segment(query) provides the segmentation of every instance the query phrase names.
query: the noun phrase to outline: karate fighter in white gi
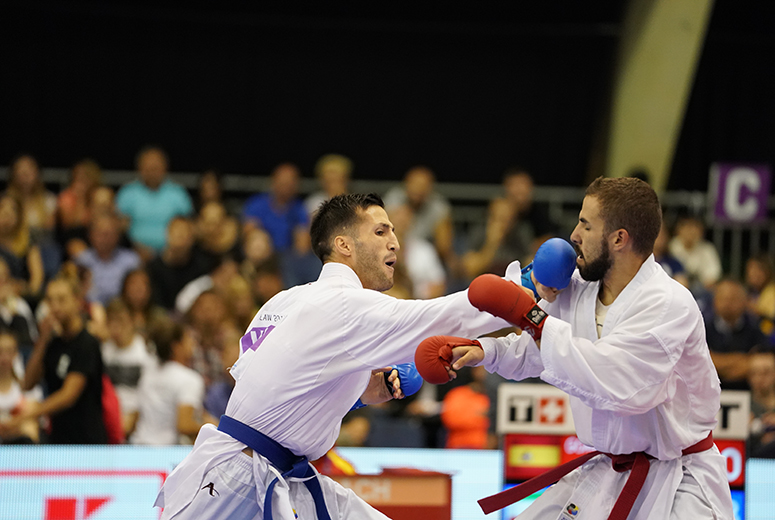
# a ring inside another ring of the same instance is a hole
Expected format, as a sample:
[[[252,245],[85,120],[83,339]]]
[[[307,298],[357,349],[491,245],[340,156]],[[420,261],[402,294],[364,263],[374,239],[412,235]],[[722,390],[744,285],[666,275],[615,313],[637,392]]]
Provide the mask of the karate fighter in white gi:
[[[411,362],[418,343],[430,335],[445,333],[475,336],[510,326],[507,321],[476,309],[469,302],[466,291],[431,300],[399,300],[380,293],[392,286],[398,242],[379,195],[340,195],[321,205],[311,226],[313,249],[324,263],[318,281],[283,291],[266,303],[256,315],[241,342],[242,352],[231,373],[237,382],[218,428],[208,424],[201,429],[192,451],[168,477],[155,503],[164,508],[162,519],[334,519],[386,519],[352,492],[325,476],[317,476],[306,461],[321,457],[335,444],[343,417],[359,399],[374,404],[374,386],[385,388],[381,372],[375,378],[371,372],[393,364]]]
[[[649,185],[635,178],[598,179],[588,187],[572,239],[578,253],[577,268],[567,289],[560,293],[554,302],[540,302],[539,308],[523,288],[488,274],[473,281],[468,293],[473,305],[505,318],[529,333],[479,339],[480,347],[463,338],[429,338],[418,348],[417,367],[421,374],[429,369],[419,362],[441,347],[447,348],[446,363],[436,356],[434,363],[451,364],[450,374],[464,366],[484,365],[487,370],[515,380],[537,376],[569,394],[578,439],[601,452],[562,478],[533,503],[519,518],[549,520],[628,518],[632,520],[733,519],[733,509],[726,473],[726,462],[709,438],[720,406],[720,384],[706,344],[702,316],[689,291],[668,276],[650,253],[660,228],[661,212],[657,195]],[[646,479],[629,502],[622,490],[630,476]],[[485,511],[499,508],[507,492],[479,501]],[[612,459],[624,463],[619,472],[612,467]]]

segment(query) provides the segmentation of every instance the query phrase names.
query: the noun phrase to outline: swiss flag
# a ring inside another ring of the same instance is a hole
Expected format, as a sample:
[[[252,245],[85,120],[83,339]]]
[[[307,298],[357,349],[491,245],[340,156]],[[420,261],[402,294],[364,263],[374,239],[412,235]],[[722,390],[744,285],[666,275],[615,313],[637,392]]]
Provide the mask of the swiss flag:
[[[561,396],[557,397],[543,397],[539,399],[538,408],[538,420],[540,424],[563,424],[565,420],[565,398]]]
[[[104,505],[110,501],[113,497],[82,497],[78,498],[70,497],[47,497],[45,501],[45,511],[44,520],[87,520],[94,514]]]

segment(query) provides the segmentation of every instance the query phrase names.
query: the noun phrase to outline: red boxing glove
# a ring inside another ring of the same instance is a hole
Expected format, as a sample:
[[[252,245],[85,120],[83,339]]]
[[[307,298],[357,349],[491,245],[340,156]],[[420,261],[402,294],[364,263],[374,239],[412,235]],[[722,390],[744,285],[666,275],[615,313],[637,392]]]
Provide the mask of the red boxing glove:
[[[450,379],[447,369],[452,364],[452,348],[460,346],[464,346],[475,345],[481,348],[481,344],[477,341],[459,337],[438,335],[427,338],[420,343],[416,350],[415,357],[415,365],[422,378],[432,384],[442,384],[447,383]]]
[[[483,274],[473,280],[469,287],[468,298],[471,304],[479,310],[487,312],[515,324],[528,333],[536,340],[541,339],[542,329],[547,315],[521,287],[510,281],[492,274]]]

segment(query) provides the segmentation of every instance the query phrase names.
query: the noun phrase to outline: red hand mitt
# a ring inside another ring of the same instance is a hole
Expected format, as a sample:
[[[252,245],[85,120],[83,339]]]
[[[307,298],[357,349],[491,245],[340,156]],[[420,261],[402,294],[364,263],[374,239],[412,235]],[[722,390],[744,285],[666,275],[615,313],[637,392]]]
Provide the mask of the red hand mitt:
[[[444,384],[450,380],[447,368],[451,365],[452,359],[452,348],[459,346],[475,345],[481,348],[481,344],[475,340],[451,336],[438,335],[427,338],[422,341],[416,350],[415,357],[415,365],[422,378],[432,384]]]
[[[484,274],[475,278],[469,286],[468,295],[469,302],[475,307],[481,311],[487,312],[518,326],[533,336],[536,340],[540,339],[546,314],[535,302],[528,293],[515,283],[492,274]]]

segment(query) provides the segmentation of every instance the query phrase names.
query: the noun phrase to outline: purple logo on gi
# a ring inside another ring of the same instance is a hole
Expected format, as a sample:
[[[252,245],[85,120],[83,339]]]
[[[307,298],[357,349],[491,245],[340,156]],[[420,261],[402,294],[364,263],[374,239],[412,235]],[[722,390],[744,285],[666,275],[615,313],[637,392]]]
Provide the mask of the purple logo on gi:
[[[249,330],[241,339],[241,348],[243,353],[249,350],[256,350],[267,336],[275,327],[274,324],[266,327],[255,327]]]

